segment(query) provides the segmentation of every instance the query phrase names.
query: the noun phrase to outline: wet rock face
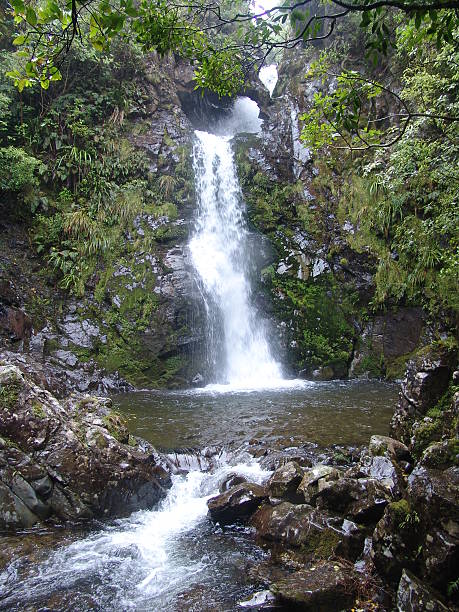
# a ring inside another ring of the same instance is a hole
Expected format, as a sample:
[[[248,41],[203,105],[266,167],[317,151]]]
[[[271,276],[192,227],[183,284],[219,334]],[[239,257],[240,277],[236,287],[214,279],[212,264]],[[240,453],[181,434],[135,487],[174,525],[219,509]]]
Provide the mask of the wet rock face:
[[[86,393],[102,394],[126,392],[134,388],[116,372],[110,373],[101,369],[91,360],[84,363],[79,362],[74,353],[70,351],[58,350],[48,357],[36,359],[36,355],[6,351],[0,352],[0,362],[5,362],[16,365],[25,375],[39,386],[49,391],[55,396],[59,398],[65,397],[74,391]]]
[[[337,562],[329,562],[309,569],[305,569],[294,573],[271,586],[271,590],[281,604],[292,606],[296,609],[314,612],[329,612],[333,610],[339,610],[346,609],[353,604],[355,597],[355,575],[351,568]]]
[[[248,518],[267,497],[266,489],[260,485],[249,483],[242,483],[233,487],[226,492],[216,497],[210,499],[207,503],[210,515],[213,520],[222,524],[231,524]]]
[[[12,340],[23,340],[30,337],[32,329],[32,322],[29,316],[23,311],[17,308],[9,307],[4,307],[0,305],[0,328],[3,328]]]
[[[402,576],[398,587],[397,596],[397,610],[400,612],[420,612],[422,609],[430,612],[446,612],[449,608],[438,599],[435,593],[424,584],[409,571],[403,570]]]
[[[61,403],[50,393],[32,382],[15,365],[0,366],[0,528],[9,529],[28,527],[43,520],[63,521],[124,514],[140,508],[150,507],[162,497],[170,483],[169,473],[163,466],[162,459],[150,445],[142,443],[130,436],[121,418],[111,408],[111,399],[76,395]]]
[[[399,402],[391,422],[391,432],[394,437],[408,444],[411,436],[411,430],[414,420],[424,416],[429,408],[433,407],[447,389],[456,363],[457,355],[456,350],[449,350],[443,347],[430,349],[431,350],[408,363],[405,377],[402,383]]]
[[[297,488],[303,477],[303,471],[299,465],[296,462],[292,461],[277,469],[270,478],[267,487],[270,496],[276,498],[298,498]]]

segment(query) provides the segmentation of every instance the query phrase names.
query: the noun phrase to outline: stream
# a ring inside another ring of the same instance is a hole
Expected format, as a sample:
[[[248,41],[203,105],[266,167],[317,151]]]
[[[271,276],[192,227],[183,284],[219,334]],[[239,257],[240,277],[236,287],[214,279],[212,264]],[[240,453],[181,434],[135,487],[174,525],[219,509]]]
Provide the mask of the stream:
[[[243,98],[235,103],[233,115],[211,132],[195,132],[193,157],[198,204],[195,229],[188,243],[207,316],[205,368],[209,386],[185,391],[141,391],[114,397],[114,406],[126,416],[131,432],[147,440],[168,456],[174,471],[171,488],[157,507],[119,519],[60,529],[37,529],[4,538],[4,548],[13,559],[0,575],[0,610],[31,611],[184,611],[237,610],[260,586],[252,570],[266,555],[249,527],[233,526],[223,529],[207,518],[207,503],[230,474],[242,475],[251,482],[264,483],[281,458],[334,456],[345,458],[346,447],[367,443],[371,434],[386,434],[397,395],[397,386],[373,382],[338,381],[323,383],[287,379],[276,355],[272,324],[255,307],[252,295],[253,271],[250,254],[257,239],[245,222],[245,211],[235,166],[231,138],[240,131],[258,131],[260,123],[256,104]]]
[[[238,526],[222,529],[207,518],[207,499],[218,492],[219,486],[229,474],[241,474],[251,481],[261,483],[269,477],[272,467],[267,449],[295,455],[305,449],[319,454],[322,447],[332,444],[357,445],[367,443],[371,434],[386,434],[398,390],[396,385],[362,381],[351,382],[309,383],[299,388],[224,393],[206,389],[183,392],[143,392],[124,394],[114,398],[115,405],[127,418],[131,431],[152,442],[175,459],[180,468],[173,477],[173,484],[164,500],[153,510],[137,512],[126,518],[59,529],[37,529],[4,538],[4,548],[14,559],[0,575],[0,610],[23,611],[125,611],[223,611],[242,610],[239,604],[261,588],[251,571],[266,555],[257,544],[250,529]]]

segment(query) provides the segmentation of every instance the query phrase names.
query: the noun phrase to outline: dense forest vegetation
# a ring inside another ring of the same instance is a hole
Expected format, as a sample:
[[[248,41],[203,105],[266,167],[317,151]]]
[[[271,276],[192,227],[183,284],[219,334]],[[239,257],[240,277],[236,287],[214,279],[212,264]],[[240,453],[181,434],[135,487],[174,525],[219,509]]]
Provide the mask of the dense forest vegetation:
[[[303,142],[316,150],[318,163],[324,164],[343,219],[349,219],[360,229],[349,239],[353,249],[368,249],[378,258],[375,303],[423,303],[433,314],[457,312],[458,255],[457,214],[458,172],[458,77],[457,24],[454,10],[424,3],[415,11],[386,7],[336,17],[337,26],[315,60],[303,53],[305,80],[322,80],[322,93],[317,93],[309,110],[303,116]],[[155,4],[156,39],[143,40],[148,23],[140,33],[128,20],[136,20],[134,8],[122,3],[118,11],[97,6],[111,25],[100,25],[107,37],[102,42],[83,20],[81,24],[69,23],[66,11],[50,5],[39,8],[19,2],[2,10],[1,163],[0,171],[3,200],[17,203],[24,217],[32,224],[32,243],[56,275],[62,288],[82,294],[97,256],[117,241],[126,218],[131,218],[145,199],[159,197],[141,153],[133,150],[124,136],[129,130],[129,118],[142,112],[141,57],[145,50],[182,53],[185,36],[179,37],[180,28],[163,17],[179,9]],[[239,40],[235,57],[244,67],[243,55],[248,46],[261,50],[291,54],[289,41],[323,36],[323,11],[306,1],[300,9],[281,11],[253,23],[238,17],[246,8],[242,2],[225,19],[240,29],[230,33],[229,43],[219,26],[217,37],[226,41],[206,50],[206,57],[216,57],[229,91],[242,86],[242,81],[231,83],[225,67],[228,63],[226,54]],[[49,27],[61,28],[67,36],[72,28],[80,28],[62,59],[58,78],[44,80],[40,66],[50,65],[54,53],[62,53],[62,41],[58,36],[44,47],[34,40]],[[222,91],[213,66],[202,81],[202,56],[197,67],[197,83]],[[201,10],[208,25],[217,19],[213,5],[204,5]],[[25,62],[34,44],[38,44],[33,65]],[[293,25],[287,37],[281,35],[287,16]],[[162,178],[162,193],[168,193],[167,176]],[[196,40],[187,56],[196,58]],[[200,32],[197,25],[192,27],[193,38]],[[126,22],[116,22],[119,13]]]

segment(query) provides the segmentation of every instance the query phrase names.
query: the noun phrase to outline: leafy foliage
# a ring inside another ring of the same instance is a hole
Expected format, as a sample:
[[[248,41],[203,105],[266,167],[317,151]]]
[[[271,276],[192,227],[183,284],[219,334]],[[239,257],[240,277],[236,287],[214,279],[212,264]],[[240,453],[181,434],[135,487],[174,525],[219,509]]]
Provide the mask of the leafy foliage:
[[[342,188],[341,203],[343,217],[349,216],[358,228],[358,232],[348,240],[358,248],[370,248],[379,260],[375,279],[377,285],[375,304],[381,304],[389,300],[425,304],[434,314],[439,308],[459,310],[458,292],[459,280],[458,264],[459,224],[457,197],[459,190],[459,175],[457,161],[459,157],[459,127],[456,122],[445,126],[434,119],[419,116],[407,129],[405,134],[388,152],[380,151],[361,160],[360,176],[353,175],[351,182]],[[433,46],[420,49],[411,37],[413,31],[406,25],[398,34],[400,44],[399,55],[407,54],[407,65],[403,73],[401,97],[424,110],[430,107],[432,114],[459,113],[457,89],[459,55],[453,47],[447,46],[439,52]]]
[[[367,34],[366,50],[375,59],[379,53],[386,53],[392,44],[391,25],[394,12],[406,18],[416,30],[423,28],[438,46],[454,41],[454,29],[458,24],[457,10],[459,3],[452,0],[421,0],[414,8],[409,1],[395,3],[390,0],[374,3],[369,0],[328,0],[305,0],[299,3],[286,0],[278,6],[258,12],[245,0],[230,3],[226,0],[218,3],[201,0],[191,3],[180,3],[173,0],[117,0],[111,3],[106,0],[42,0],[11,0],[11,14],[17,29],[13,42],[20,50],[22,65],[7,72],[21,91],[37,82],[46,90],[52,82],[62,78],[61,61],[77,40],[84,40],[98,51],[106,51],[117,38],[129,38],[144,52],[156,50],[161,56],[171,52],[195,61],[197,87],[204,87],[223,95],[232,95],[240,90],[247,76],[254,66],[260,67],[269,55],[309,41],[322,40],[331,36],[337,24],[350,13],[361,15],[360,26]]]
[[[39,160],[32,156],[27,154],[23,149],[12,146],[9,146],[4,148],[0,148],[0,190],[18,192],[27,190],[38,185],[37,170],[44,167]]]

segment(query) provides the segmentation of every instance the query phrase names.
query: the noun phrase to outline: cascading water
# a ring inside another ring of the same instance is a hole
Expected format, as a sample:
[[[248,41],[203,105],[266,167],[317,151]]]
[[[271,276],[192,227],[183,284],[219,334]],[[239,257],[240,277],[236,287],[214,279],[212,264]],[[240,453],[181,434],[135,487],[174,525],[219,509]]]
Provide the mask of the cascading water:
[[[235,558],[235,575],[231,577],[229,558],[234,552],[206,520],[208,498],[218,493],[218,486],[229,473],[239,474],[254,482],[262,482],[270,475],[254,461],[241,456],[245,463],[225,460],[211,472],[192,470],[186,475],[173,475],[173,486],[156,510],[138,512],[109,526],[50,554],[46,560],[34,566],[26,577],[21,576],[21,566],[11,568],[0,575],[1,610],[11,611],[57,609],[64,611],[83,612],[88,610],[156,612],[201,609],[187,604],[186,600],[193,597],[193,589],[200,589],[211,598],[217,598],[223,579],[226,589],[231,589],[231,583],[238,580],[237,558]],[[207,609],[219,609],[220,603],[216,603]],[[237,588],[234,593],[223,594],[238,597]],[[215,573],[220,573],[219,580],[215,579]]]
[[[276,386],[283,380],[281,368],[271,354],[264,322],[252,304],[250,277],[247,265],[249,232],[244,219],[242,199],[231,145],[232,131],[237,130],[245,109],[239,109],[239,116],[235,114],[235,120],[225,126],[230,135],[218,135],[196,130],[193,157],[199,208],[195,232],[190,243],[192,259],[202,287],[207,313],[208,363],[217,382],[228,385],[232,388],[260,388]]]

